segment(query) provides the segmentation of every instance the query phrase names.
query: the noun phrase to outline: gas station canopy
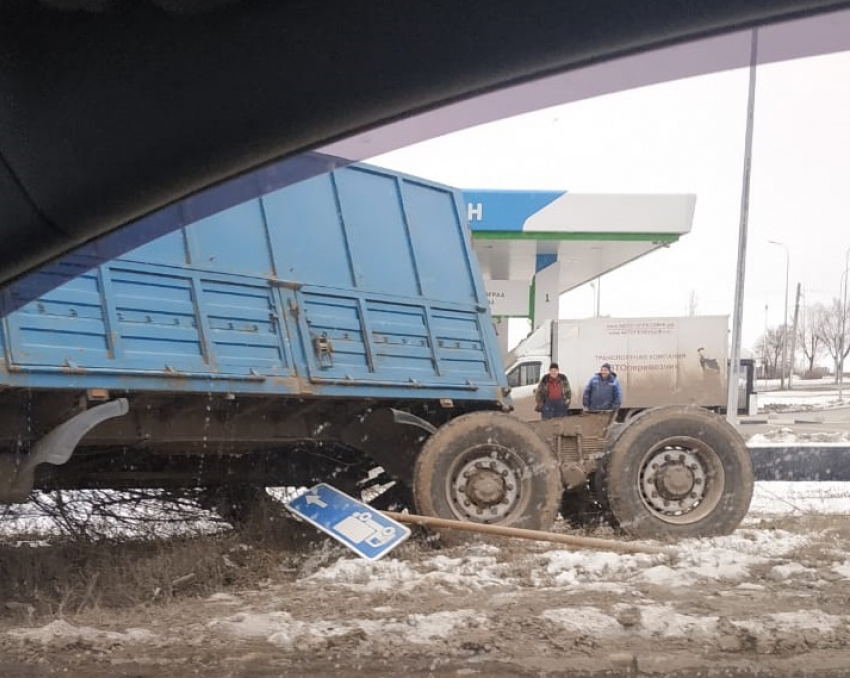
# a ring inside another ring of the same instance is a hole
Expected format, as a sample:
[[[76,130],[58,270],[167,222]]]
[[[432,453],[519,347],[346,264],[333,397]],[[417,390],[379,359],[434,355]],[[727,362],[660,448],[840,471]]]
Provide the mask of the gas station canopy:
[[[504,191],[464,190],[464,194],[474,247],[491,300],[491,308],[495,316],[533,316],[535,327],[546,317],[557,317],[557,302],[553,316],[542,308],[543,304],[569,291],[656,249],[669,246],[691,230],[697,196],[689,194],[654,195],[626,194],[575,194],[547,191]],[[534,282],[534,297],[528,293]]]

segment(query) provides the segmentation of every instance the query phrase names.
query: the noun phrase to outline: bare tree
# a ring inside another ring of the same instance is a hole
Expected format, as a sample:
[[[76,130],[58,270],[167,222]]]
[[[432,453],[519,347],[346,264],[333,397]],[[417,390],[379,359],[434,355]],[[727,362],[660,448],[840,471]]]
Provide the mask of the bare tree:
[[[837,383],[839,373],[843,370],[844,361],[850,352],[850,337],[847,332],[848,324],[848,316],[847,309],[843,309],[839,299],[833,299],[829,305],[823,307],[823,312],[819,315],[816,327],[816,331],[823,346],[834,362]]]
[[[822,304],[814,304],[806,308],[803,319],[798,329],[798,336],[797,341],[803,352],[805,357],[807,366],[806,372],[811,373],[814,371],[814,364],[816,359],[822,355],[825,349],[818,331],[820,320],[820,316],[826,311]]]
[[[775,377],[779,373],[781,365],[786,334],[784,326],[779,326],[774,328],[769,328],[760,339],[756,347],[756,355],[765,367],[765,376],[771,378]]]

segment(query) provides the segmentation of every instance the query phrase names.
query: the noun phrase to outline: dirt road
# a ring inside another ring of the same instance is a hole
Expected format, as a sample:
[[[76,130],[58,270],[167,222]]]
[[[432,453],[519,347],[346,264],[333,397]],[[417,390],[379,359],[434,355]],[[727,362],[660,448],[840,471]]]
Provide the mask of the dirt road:
[[[623,555],[598,551],[571,551],[523,541],[439,549],[423,541],[404,544],[387,559],[373,563],[355,559],[327,542],[252,588],[236,588],[162,605],[153,603],[120,610],[93,609],[74,615],[40,617],[20,602],[0,619],[0,674],[5,678],[25,678],[48,675],[131,678],[202,675],[206,678],[284,676],[478,676],[634,675],[633,664],[650,675],[726,675],[841,675],[850,663],[850,530],[847,518],[815,516],[769,518],[755,516],[731,537],[691,541],[677,545],[679,556]],[[228,567],[239,568],[238,553],[233,553]]]

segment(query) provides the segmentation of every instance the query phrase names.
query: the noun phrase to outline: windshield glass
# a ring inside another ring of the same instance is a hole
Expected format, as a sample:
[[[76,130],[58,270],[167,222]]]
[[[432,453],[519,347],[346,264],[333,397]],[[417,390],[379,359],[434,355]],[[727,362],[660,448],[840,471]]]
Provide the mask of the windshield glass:
[[[844,36],[850,13],[759,29],[757,68],[747,68],[756,32],[746,31],[595,65],[479,96],[278,162],[185,198],[16,280],[3,289],[0,382],[0,594],[9,609],[0,634],[22,672],[32,643],[46,643],[60,666],[153,666],[162,647],[169,670],[195,661],[198,644],[210,645],[211,675],[276,666],[276,652],[294,672],[367,675],[373,670],[505,674],[575,670],[621,674],[759,670],[826,675],[843,667],[848,621],[842,602],[850,572],[845,503],[850,480],[850,427],[845,399],[850,251],[843,186],[850,183],[850,53]]]

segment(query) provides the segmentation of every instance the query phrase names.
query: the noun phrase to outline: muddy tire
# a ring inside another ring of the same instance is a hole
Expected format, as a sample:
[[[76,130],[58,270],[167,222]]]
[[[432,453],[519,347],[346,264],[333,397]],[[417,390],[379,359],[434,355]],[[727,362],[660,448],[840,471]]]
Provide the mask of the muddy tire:
[[[597,479],[597,491],[614,524],[633,537],[671,540],[729,534],[738,526],[748,511],[753,491],[753,473],[751,460],[743,440],[737,431],[722,418],[698,407],[664,407],[645,411],[628,423],[611,442],[608,453],[601,463]]]
[[[419,513],[429,516],[539,530],[549,530],[556,518],[562,492],[556,455],[542,439],[526,424],[517,418],[497,412],[479,412],[460,416],[446,424],[430,437],[421,450],[414,469],[414,500]],[[469,537],[467,533],[446,530],[440,536],[451,541],[461,541]]]

